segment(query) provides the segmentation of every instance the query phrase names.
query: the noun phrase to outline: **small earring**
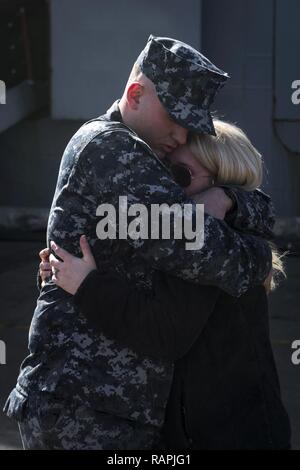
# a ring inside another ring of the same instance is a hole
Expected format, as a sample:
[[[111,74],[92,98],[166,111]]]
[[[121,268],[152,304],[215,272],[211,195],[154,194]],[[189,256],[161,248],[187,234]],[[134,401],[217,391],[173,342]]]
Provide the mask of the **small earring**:
[[[211,183],[213,187],[215,184],[215,180],[213,178]]]

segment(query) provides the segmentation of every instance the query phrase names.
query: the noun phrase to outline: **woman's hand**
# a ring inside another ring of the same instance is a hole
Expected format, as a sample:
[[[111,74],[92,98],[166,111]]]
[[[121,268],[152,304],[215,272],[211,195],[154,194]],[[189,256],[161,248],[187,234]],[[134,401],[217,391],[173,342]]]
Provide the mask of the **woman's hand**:
[[[51,267],[49,261],[50,250],[47,248],[45,248],[39,252],[39,254],[41,261],[39,265],[39,274],[41,278],[41,284],[42,288],[44,286],[46,281],[50,279],[51,279],[52,274]]]
[[[59,261],[52,253],[49,258],[49,259],[52,270],[52,280],[55,284],[71,294],[74,295],[85,278],[91,271],[97,269],[96,263],[86,238],[83,234],[80,238],[80,245],[83,256],[82,258],[75,257],[67,251],[59,247],[51,240],[51,247],[54,252],[62,261]]]

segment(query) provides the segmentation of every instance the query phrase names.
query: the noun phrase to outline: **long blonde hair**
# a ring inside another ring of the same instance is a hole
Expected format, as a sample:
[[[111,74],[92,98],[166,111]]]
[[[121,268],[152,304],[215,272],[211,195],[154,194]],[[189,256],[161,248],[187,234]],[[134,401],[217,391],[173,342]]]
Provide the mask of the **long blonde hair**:
[[[212,175],[216,184],[222,185],[228,185],[240,188],[247,191],[251,191],[261,186],[263,178],[263,165],[262,156],[252,144],[244,132],[238,127],[232,124],[218,119],[214,119],[214,124],[216,136],[204,134],[190,134],[188,142],[189,147],[194,156]],[[280,279],[286,276],[282,260],[283,255],[279,254],[274,244],[270,242],[272,253],[272,263],[273,271],[271,283],[271,290],[275,289]]]

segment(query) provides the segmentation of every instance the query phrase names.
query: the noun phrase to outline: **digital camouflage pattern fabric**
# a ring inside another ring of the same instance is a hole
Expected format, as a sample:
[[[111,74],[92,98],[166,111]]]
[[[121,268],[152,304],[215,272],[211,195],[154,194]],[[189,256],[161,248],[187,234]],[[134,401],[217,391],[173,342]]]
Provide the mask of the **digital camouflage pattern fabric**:
[[[150,449],[154,446],[159,448],[161,440],[156,427],[143,425],[131,420],[122,420],[117,416],[96,410],[74,398],[67,404],[58,395],[46,394],[34,394],[30,397],[26,420],[19,423],[20,430],[24,449],[45,450],[109,450],[120,449],[125,450],[136,449]]]
[[[241,234],[241,228],[246,229],[247,219],[255,234],[266,233],[266,223],[273,220],[270,199],[259,190],[249,195],[233,189],[232,196],[238,200],[232,223],[237,222],[237,231],[230,228],[226,223],[205,214],[205,243],[201,250],[186,251],[184,240],[99,240],[96,235],[96,207],[105,202],[118,206],[119,195],[127,195],[129,204],[140,202],[148,207],[152,204],[192,203],[194,208],[187,217],[195,217],[195,204],[188,200],[183,191],[172,179],[168,169],[133,131],[124,125],[116,102],[105,115],[82,126],[72,138],[66,148],[61,163],[57,185],[49,218],[47,238],[74,254],[79,255],[79,236],[85,232],[89,240],[99,268],[107,270],[127,279],[136,288],[151,291],[154,272],[159,269],[195,283],[215,285],[236,296],[246,291],[250,285],[263,282],[271,267],[271,252],[267,242],[256,236]],[[148,448],[154,445],[159,436],[173,375],[173,363],[155,360],[120,346],[114,339],[97,334],[87,326],[87,322],[74,305],[72,297],[49,281],[41,290],[29,332],[29,354],[22,364],[16,387],[11,393],[5,407],[6,414],[18,420],[31,448],[38,447],[45,437],[55,439],[55,446],[85,448],[111,449],[113,436],[115,449],[127,448]],[[57,401],[64,406],[63,415],[52,425],[52,435],[40,413],[48,414],[51,409],[58,418]],[[77,417],[69,410],[81,408],[83,415],[78,424]],[[126,443],[118,438],[122,429],[126,429]],[[30,429],[36,437],[34,441]]]
[[[198,133],[205,133],[215,135],[214,125],[210,112],[210,107],[219,89],[223,87],[229,75],[217,67],[199,52],[187,44],[174,39],[150,35],[146,46],[137,59],[137,63],[144,74],[154,83],[158,97],[168,112],[172,119],[178,122],[181,126]]]

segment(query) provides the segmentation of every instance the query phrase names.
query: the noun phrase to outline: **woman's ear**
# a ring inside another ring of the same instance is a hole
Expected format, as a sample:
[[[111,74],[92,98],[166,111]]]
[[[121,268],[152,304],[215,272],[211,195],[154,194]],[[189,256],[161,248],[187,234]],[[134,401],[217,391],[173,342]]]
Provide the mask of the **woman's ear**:
[[[129,106],[132,110],[136,110],[139,108],[141,96],[143,95],[144,89],[144,88],[140,83],[134,82],[129,87],[127,91],[127,101]]]

